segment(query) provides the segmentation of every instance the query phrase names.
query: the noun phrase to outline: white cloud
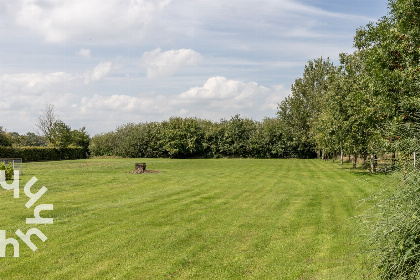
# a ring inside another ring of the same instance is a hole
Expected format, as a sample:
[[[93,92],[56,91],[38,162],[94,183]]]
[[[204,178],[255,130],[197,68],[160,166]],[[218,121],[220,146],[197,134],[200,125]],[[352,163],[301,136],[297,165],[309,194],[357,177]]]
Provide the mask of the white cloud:
[[[170,50],[162,52],[160,48],[158,48],[152,51],[144,53],[142,57],[142,61],[147,70],[147,77],[150,78],[164,77],[173,75],[177,70],[183,67],[188,66],[193,66],[199,63],[202,59],[201,55],[197,52],[190,49],[186,49]]]
[[[83,112],[94,111],[95,113],[102,112],[113,113],[117,112],[123,115],[129,113],[136,113],[140,115],[149,114],[161,113],[163,109],[168,109],[164,102],[165,98],[161,96],[153,97],[155,98],[147,97],[140,97],[124,95],[119,95],[105,96],[96,94],[92,97],[83,97],[81,100],[81,109]]]
[[[34,130],[36,119],[45,103],[54,103],[61,117],[63,110],[67,110],[75,96],[65,90],[70,88],[72,83],[80,81],[78,77],[69,73],[61,72],[54,72],[52,73],[32,73],[10,74],[5,74],[0,77],[0,110],[2,116],[9,116],[0,119],[1,123],[11,131],[19,131],[23,133]]]
[[[85,84],[87,84],[91,82],[100,80],[107,76],[111,70],[112,68],[112,62],[103,62],[99,64],[94,68],[94,69],[85,73],[84,78]]]
[[[202,99],[224,100],[232,98],[237,101],[246,100],[253,95],[257,95],[266,93],[269,89],[265,87],[259,86],[256,82],[245,83],[241,81],[233,80],[229,80],[224,77],[213,77],[208,79],[206,83],[201,87],[195,87],[179,95],[183,99],[195,100]]]
[[[20,93],[27,93],[36,94],[46,90],[51,89],[54,85],[74,80],[77,78],[75,76],[69,73],[61,72],[45,73],[32,73],[10,74],[5,74],[1,76],[1,93],[4,94],[5,92],[17,94]]]
[[[9,118],[0,118],[1,123],[11,131],[19,130],[21,132],[33,131],[36,118],[46,103],[50,103],[54,104],[59,116],[66,120],[79,118],[83,121],[82,115],[78,115],[77,111],[81,102],[79,95],[71,92],[76,88],[80,89],[84,81],[92,81],[101,79],[107,75],[111,69],[111,62],[106,62],[98,65],[92,70],[84,74],[77,73],[75,74],[64,72],[41,73],[43,72],[32,73],[4,74],[0,76],[0,110],[2,115],[12,115],[15,117]]]
[[[148,27],[155,19],[159,12],[167,6],[171,1],[165,0],[157,0],[149,1],[143,0],[121,1],[111,1],[93,0],[85,1],[63,0],[59,1],[51,0],[38,1],[34,0],[20,0],[19,5],[13,6],[16,20],[18,24],[35,32],[44,37],[46,41],[51,42],[88,41],[92,43],[114,42],[127,39],[136,41],[140,41],[143,37]]]
[[[72,74],[64,72],[15,74],[11,75],[4,74],[0,78],[0,99],[4,101],[0,105],[1,113],[8,114],[16,111],[20,114],[14,114],[15,118],[2,120],[2,125],[12,131],[19,129],[22,133],[33,130],[36,118],[42,109],[45,103],[53,103],[60,117],[72,127],[76,128],[86,125],[91,134],[113,130],[116,126],[131,122],[160,121],[173,116],[206,118],[216,121],[239,113],[243,116],[259,119],[265,116],[274,116],[277,105],[288,93],[282,86],[268,88],[253,82],[245,82],[238,80],[231,80],[224,77],[211,77],[201,86],[191,88],[184,92],[167,96],[151,93],[145,93],[132,96],[123,93],[110,95],[103,94],[85,95],[78,94],[86,78],[91,81],[103,78],[111,70],[111,62],[105,62],[96,66],[88,75]]]
[[[80,56],[87,58],[90,58],[91,54],[91,50],[89,49],[82,48],[76,53],[79,57]]]
[[[97,94],[91,97],[82,97],[79,107],[71,109],[80,111],[78,115],[92,123],[101,123],[101,129],[108,131],[112,130],[115,126],[130,122],[160,121],[172,116],[191,117],[198,117],[218,121],[222,118],[228,118],[238,113],[245,117],[250,117],[261,119],[266,116],[271,117],[275,116],[277,105],[289,92],[281,85],[270,88],[265,87],[253,82],[246,83],[238,80],[231,80],[224,77],[210,77],[201,87],[194,87],[182,93],[169,96],[150,94],[143,94],[135,96],[124,95],[124,94],[108,96]],[[249,114],[250,110],[254,113]]]
[[[85,84],[102,79],[108,75],[112,68],[112,62],[104,62],[99,64],[91,70],[84,73],[83,75],[79,74],[74,74],[63,72],[42,73],[42,72],[35,73],[3,74],[0,78],[1,90],[0,94],[10,93],[15,94],[19,93],[38,94],[47,91],[51,91],[57,88],[70,85],[71,82],[74,85],[80,84],[80,82],[83,78]]]
[[[265,98],[263,103],[260,105],[258,109],[262,111],[271,112],[276,112],[277,110],[278,104],[291,94],[291,90],[286,90],[284,86],[282,85],[275,85],[271,90],[269,95]]]
[[[166,119],[172,115],[193,116],[218,120],[223,117],[228,118],[236,113],[256,119],[275,115],[277,105],[289,92],[286,88],[301,74],[306,61],[323,55],[337,58],[340,51],[351,51],[353,34],[356,28],[369,22],[363,15],[376,15],[370,11],[380,0],[369,1],[369,9],[347,9],[354,4],[343,1],[339,4],[328,1],[321,2],[305,0],[241,0],[234,1],[216,0],[173,0],[24,0],[0,1],[0,35],[2,47],[2,66],[0,70],[0,111],[26,117],[15,119],[20,124],[15,126],[10,118],[0,120],[10,131],[18,126],[25,131],[27,122],[33,128],[33,120],[46,102],[53,102],[64,118],[86,124],[91,133],[110,130],[123,123]],[[92,49],[100,60],[70,61],[71,55],[90,58]],[[349,15],[350,10],[363,16]],[[139,69],[140,56],[144,69]],[[85,66],[88,61],[96,61],[90,66]],[[151,78],[167,77],[164,81]],[[77,128],[77,123],[68,123]],[[112,79],[105,78],[112,74]]]
[[[277,105],[288,93],[282,86],[277,86],[271,89],[260,85],[254,82],[250,82],[246,83],[238,80],[230,80],[224,77],[210,77],[202,87],[194,87],[180,94],[174,98],[174,103],[181,106],[181,109],[185,109],[194,116],[199,116],[204,117],[212,115],[212,112],[220,112],[224,115],[230,116],[237,113],[248,114],[252,111],[257,115],[263,115],[268,112],[275,112]],[[260,110],[260,114],[255,112]]]

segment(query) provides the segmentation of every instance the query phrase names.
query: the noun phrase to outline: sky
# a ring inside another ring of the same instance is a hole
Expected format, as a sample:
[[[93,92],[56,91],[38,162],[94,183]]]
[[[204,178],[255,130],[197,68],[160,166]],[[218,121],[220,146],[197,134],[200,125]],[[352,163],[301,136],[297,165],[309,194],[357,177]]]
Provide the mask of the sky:
[[[387,0],[379,0],[152,0],[0,0],[0,125],[10,132],[34,132],[36,120],[47,104],[52,104],[61,120],[76,130],[84,126],[91,135],[111,131],[123,124],[168,120],[171,116],[195,117],[217,121],[239,114],[243,117],[261,120],[265,117],[275,117],[278,103],[291,93],[290,89],[296,78],[300,77],[308,61],[321,57],[330,58],[336,65],[340,52],[353,53],[353,38],[357,28],[376,21],[387,14]]]

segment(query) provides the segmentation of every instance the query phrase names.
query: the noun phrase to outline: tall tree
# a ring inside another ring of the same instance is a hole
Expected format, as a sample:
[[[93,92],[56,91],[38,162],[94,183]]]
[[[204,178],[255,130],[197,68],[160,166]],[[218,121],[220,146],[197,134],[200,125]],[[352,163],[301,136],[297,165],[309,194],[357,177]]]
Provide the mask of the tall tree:
[[[280,119],[284,122],[285,126],[289,127],[292,135],[292,149],[296,151],[297,156],[312,156],[315,150],[314,136],[312,132],[311,128],[321,112],[321,105],[323,96],[328,89],[329,85],[327,78],[330,72],[335,68],[329,59],[318,58],[313,61],[309,61],[304,70],[302,78],[298,78],[292,86],[292,94],[279,104],[277,114]]]
[[[59,119],[55,112],[54,105],[52,104],[45,104],[45,106],[41,114],[38,118],[36,124],[37,129],[38,127],[38,133],[47,138],[48,140],[50,137],[50,135],[56,123]]]
[[[375,99],[379,100],[381,105],[375,108],[379,117],[379,120],[389,126],[397,126],[402,123],[415,122],[418,118],[417,113],[420,108],[420,97],[418,93],[420,92],[420,0],[389,0],[389,6],[390,10],[388,16],[382,18],[375,24],[369,24],[365,27],[360,28],[357,32],[355,38],[355,45],[358,49],[365,66],[366,71],[371,78],[375,81],[372,85],[372,94]],[[388,139],[395,140],[398,135],[390,135]]]
[[[72,142],[72,135],[71,128],[63,122],[59,121],[56,121],[51,129],[50,129],[48,137],[49,143],[53,146],[59,148],[65,148],[69,146]]]

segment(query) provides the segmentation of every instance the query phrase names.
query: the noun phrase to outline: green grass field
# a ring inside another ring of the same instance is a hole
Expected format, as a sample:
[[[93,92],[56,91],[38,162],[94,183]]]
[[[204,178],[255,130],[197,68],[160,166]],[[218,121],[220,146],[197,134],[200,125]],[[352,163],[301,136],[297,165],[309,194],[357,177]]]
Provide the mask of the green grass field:
[[[49,239],[44,243],[33,235],[32,240],[39,248],[33,253],[20,239],[20,258],[13,258],[12,246],[7,247],[7,258],[0,258],[0,279],[209,279],[361,279],[361,261],[358,255],[360,248],[354,237],[357,233],[352,217],[362,212],[368,205],[360,205],[360,200],[379,190],[384,175],[369,175],[362,172],[353,172],[348,166],[342,167],[336,163],[313,160],[265,160],[243,159],[190,160],[150,159],[93,159],[87,160],[34,163],[26,163],[20,182],[20,199],[13,199],[13,191],[0,189],[0,230],[6,230],[8,237],[18,238],[14,233],[18,228],[24,232],[33,227],[40,229]],[[27,199],[23,192],[24,185],[34,175],[38,180],[31,192],[45,185],[49,190],[30,210],[25,207]],[[52,225],[25,225],[25,219],[33,216],[33,208],[41,203],[54,204],[54,211],[42,211],[41,217],[55,217]],[[162,172],[138,175],[126,173],[133,170],[135,162],[147,162],[147,168]]]

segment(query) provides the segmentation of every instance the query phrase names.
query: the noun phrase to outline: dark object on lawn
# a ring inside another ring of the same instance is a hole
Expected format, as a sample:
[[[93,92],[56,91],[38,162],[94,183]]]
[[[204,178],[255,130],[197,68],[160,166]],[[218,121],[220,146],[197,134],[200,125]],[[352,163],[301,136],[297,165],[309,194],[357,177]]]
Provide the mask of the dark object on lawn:
[[[135,171],[132,172],[135,174],[140,174],[145,173],[146,169],[146,163],[135,163]]]
[[[160,173],[159,171],[147,170],[146,169],[146,163],[135,163],[135,170],[129,173],[135,174],[152,173]]]

